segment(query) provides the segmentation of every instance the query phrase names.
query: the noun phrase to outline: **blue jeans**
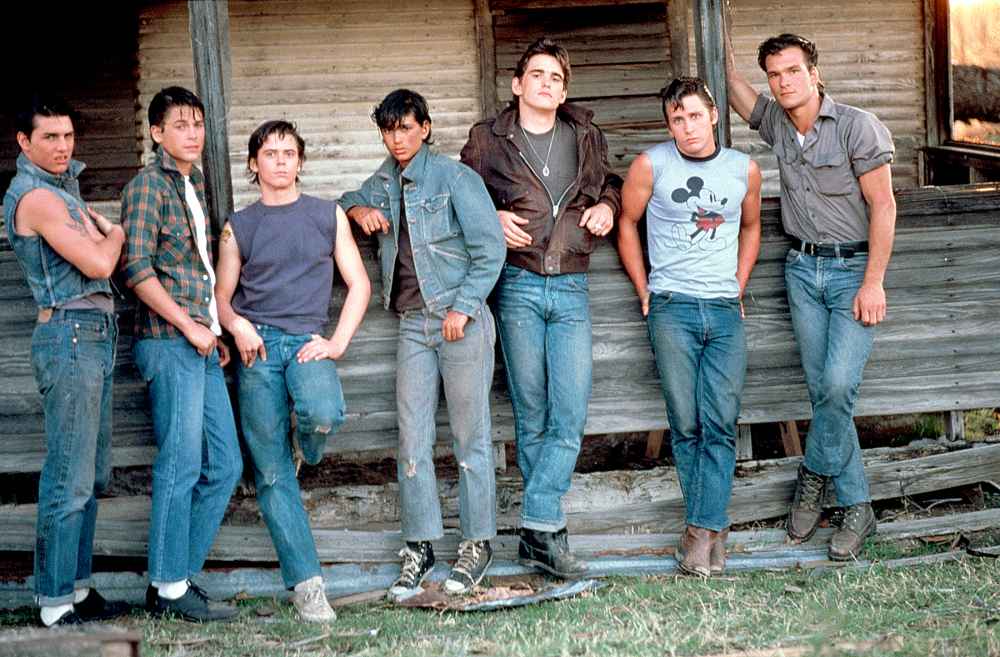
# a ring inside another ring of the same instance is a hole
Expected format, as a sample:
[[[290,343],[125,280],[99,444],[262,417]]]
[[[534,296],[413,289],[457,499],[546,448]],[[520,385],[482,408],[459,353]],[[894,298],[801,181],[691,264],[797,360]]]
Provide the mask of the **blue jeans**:
[[[499,327],[515,423],[518,464],[524,480],[524,495],[521,518],[522,526],[533,530],[552,532],[560,530],[567,525],[560,501],[569,489],[583,435],[591,391],[592,343],[588,281],[586,273],[543,276],[507,263],[501,274],[497,294]]]
[[[805,255],[794,249],[788,252],[785,265],[785,278],[794,332],[798,343],[813,413],[807,439],[804,463],[810,471],[832,477],[839,504],[848,506],[871,501],[853,415],[854,407],[864,368],[872,348],[875,332],[874,327],[865,326],[853,317],[853,301],[862,282],[867,262],[867,255],[857,255],[852,258],[818,257]]]
[[[159,450],[153,465],[152,511],[150,521],[148,567],[150,581],[172,582],[189,579],[200,571],[212,544],[242,469],[242,461],[230,399],[216,351],[208,357],[201,356],[185,338],[139,339],[134,346],[135,363],[149,387],[154,435]]]
[[[296,356],[301,347],[311,340],[311,335],[296,335],[268,325],[255,325],[264,342],[268,360],[257,359],[250,368],[239,365],[238,388],[240,418],[244,439],[253,460],[258,502],[278,556],[285,585],[289,588],[322,573],[307,514],[304,508],[294,465],[290,439],[290,411],[293,406],[297,417],[296,436],[306,461],[314,465],[321,460],[327,439],[343,424],[345,403],[335,362],[329,359],[299,363]]]
[[[729,526],[727,508],[730,500],[735,463],[735,446],[737,423],[747,364],[745,333],[737,299],[702,299],[674,292],[651,295],[647,323],[667,410],[673,454],[686,505],[686,524],[718,532]]]
[[[96,494],[105,488],[110,474],[112,387],[117,331],[114,315],[88,310],[57,310],[49,322],[36,325],[32,339],[32,363],[37,385],[43,400],[47,455],[39,480],[38,504],[34,564],[35,591],[39,605],[52,606],[73,602],[74,589],[90,586],[93,542],[97,510]]]
[[[443,533],[439,496],[433,462],[433,450],[437,434],[435,417],[439,399],[439,380],[443,382],[455,457],[459,467],[460,524],[463,538],[469,540],[488,540],[496,536],[496,493],[491,431],[490,392],[494,368],[495,325],[492,315],[485,303],[465,325],[463,339],[451,342],[443,340],[441,327],[445,315],[424,310],[406,311],[400,317],[397,356],[396,388],[399,426],[398,478],[400,490],[402,536],[405,541],[426,541],[441,538]]]

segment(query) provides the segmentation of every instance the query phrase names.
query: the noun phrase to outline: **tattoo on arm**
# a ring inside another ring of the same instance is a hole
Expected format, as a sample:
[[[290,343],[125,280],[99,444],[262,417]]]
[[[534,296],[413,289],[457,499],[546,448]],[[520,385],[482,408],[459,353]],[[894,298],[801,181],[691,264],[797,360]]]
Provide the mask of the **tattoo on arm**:
[[[228,243],[233,237],[233,233],[230,227],[226,226],[222,231],[221,236],[222,241]]]
[[[82,221],[77,221],[71,216],[69,220],[65,225],[69,228],[73,230],[83,236],[89,236],[88,232],[86,227]]]

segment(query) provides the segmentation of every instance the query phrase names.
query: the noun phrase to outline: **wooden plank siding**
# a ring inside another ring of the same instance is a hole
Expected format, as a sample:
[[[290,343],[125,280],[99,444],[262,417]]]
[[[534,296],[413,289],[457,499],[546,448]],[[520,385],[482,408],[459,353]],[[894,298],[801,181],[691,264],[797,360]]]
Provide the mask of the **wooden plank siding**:
[[[307,162],[301,176],[303,192],[331,199],[358,185],[386,157],[381,139],[369,116],[374,106],[391,90],[406,86],[426,96],[434,124],[433,137],[439,151],[455,157],[465,142],[470,125],[480,117],[479,55],[477,51],[473,3],[461,0],[427,0],[418,4],[396,0],[344,0],[333,4],[319,0],[229,0],[231,59],[229,146],[236,209],[243,207],[257,198],[246,176],[247,139],[254,128],[266,119],[283,118],[295,122],[307,143]],[[139,101],[144,109],[154,93],[167,84],[195,85],[186,2],[174,1],[147,6],[141,13]],[[143,147],[151,149],[147,134]]]
[[[503,105],[511,99],[511,79],[518,59],[528,45],[540,36],[550,36],[568,49],[572,73],[567,100],[584,104],[595,112],[595,121],[604,130],[609,146],[609,158],[614,169],[623,175],[634,157],[663,138],[665,130],[657,99],[658,90],[673,76],[670,35],[665,2],[654,2],[608,7],[541,7],[541,3],[493,2],[495,35],[497,96]]]
[[[857,407],[858,416],[965,409],[1000,405],[1000,227],[1000,184],[988,184],[963,188],[930,188],[900,193],[896,248],[886,279],[890,315],[879,331]],[[647,335],[635,296],[610,242],[604,241],[593,256],[590,283],[593,324],[594,385],[586,433],[591,434],[662,429],[668,425]],[[760,259],[748,286],[747,323],[749,366],[740,422],[751,423],[809,418],[810,410],[790,322],[782,274],[787,241],[780,231],[777,202],[765,202],[763,243]],[[367,317],[339,367],[348,406],[347,423],[327,447],[330,454],[395,447],[397,437],[394,385],[397,319],[380,307],[374,243],[363,239],[361,247],[374,289]],[[0,244],[0,472],[38,471],[44,458],[41,405],[30,369],[30,335],[35,309],[7,242]],[[155,453],[145,392],[131,357],[130,320],[123,316],[116,374],[114,465],[149,465]],[[493,388],[493,431],[496,442],[513,440],[512,415],[500,365]],[[444,405],[438,412],[439,441],[450,441]],[[345,290],[337,284],[330,318],[337,318]]]
[[[923,0],[885,0],[881,2],[850,0],[836,3],[776,4],[768,0],[733,0],[729,3],[738,69],[758,91],[769,94],[765,76],[756,62],[756,49],[762,40],[783,32],[796,33],[815,41],[819,52],[818,67],[827,92],[835,100],[873,112],[892,132],[896,148],[892,185],[899,190],[918,185],[918,149],[926,145],[925,70]],[[764,196],[778,196],[779,184],[776,159],[771,150],[739,116],[731,112],[733,146],[748,153],[762,166]],[[693,50],[693,35],[689,43]]]

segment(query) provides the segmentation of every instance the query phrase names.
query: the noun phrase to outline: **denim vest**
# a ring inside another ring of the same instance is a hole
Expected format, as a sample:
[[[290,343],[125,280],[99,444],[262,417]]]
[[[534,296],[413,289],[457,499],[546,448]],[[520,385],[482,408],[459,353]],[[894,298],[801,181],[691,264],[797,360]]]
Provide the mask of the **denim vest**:
[[[80,194],[77,177],[86,165],[73,159],[66,174],[55,175],[36,166],[22,152],[17,159],[17,172],[4,197],[4,217],[8,239],[23,270],[36,304],[40,308],[53,308],[95,293],[111,294],[109,279],[91,279],[53,250],[41,236],[24,236],[16,234],[14,218],[17,206],[24,195],[35,189],[42,188],[51,191],[64,201],[73,220],[81,223],[87,214],[86,206]]]

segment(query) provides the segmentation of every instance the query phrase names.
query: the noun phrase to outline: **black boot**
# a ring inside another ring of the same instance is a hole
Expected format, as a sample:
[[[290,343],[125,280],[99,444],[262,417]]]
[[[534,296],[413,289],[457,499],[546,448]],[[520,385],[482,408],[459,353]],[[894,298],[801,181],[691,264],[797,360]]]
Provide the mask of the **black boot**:
[[[569,551],[568,542],[568,534],[565,528],[555,532],[547,532],[521,528],[519,547],[519,563],[539,568],[549,573],[565,579],[577,579],[586,575],[587,569],[586,563],[576,557]]]

